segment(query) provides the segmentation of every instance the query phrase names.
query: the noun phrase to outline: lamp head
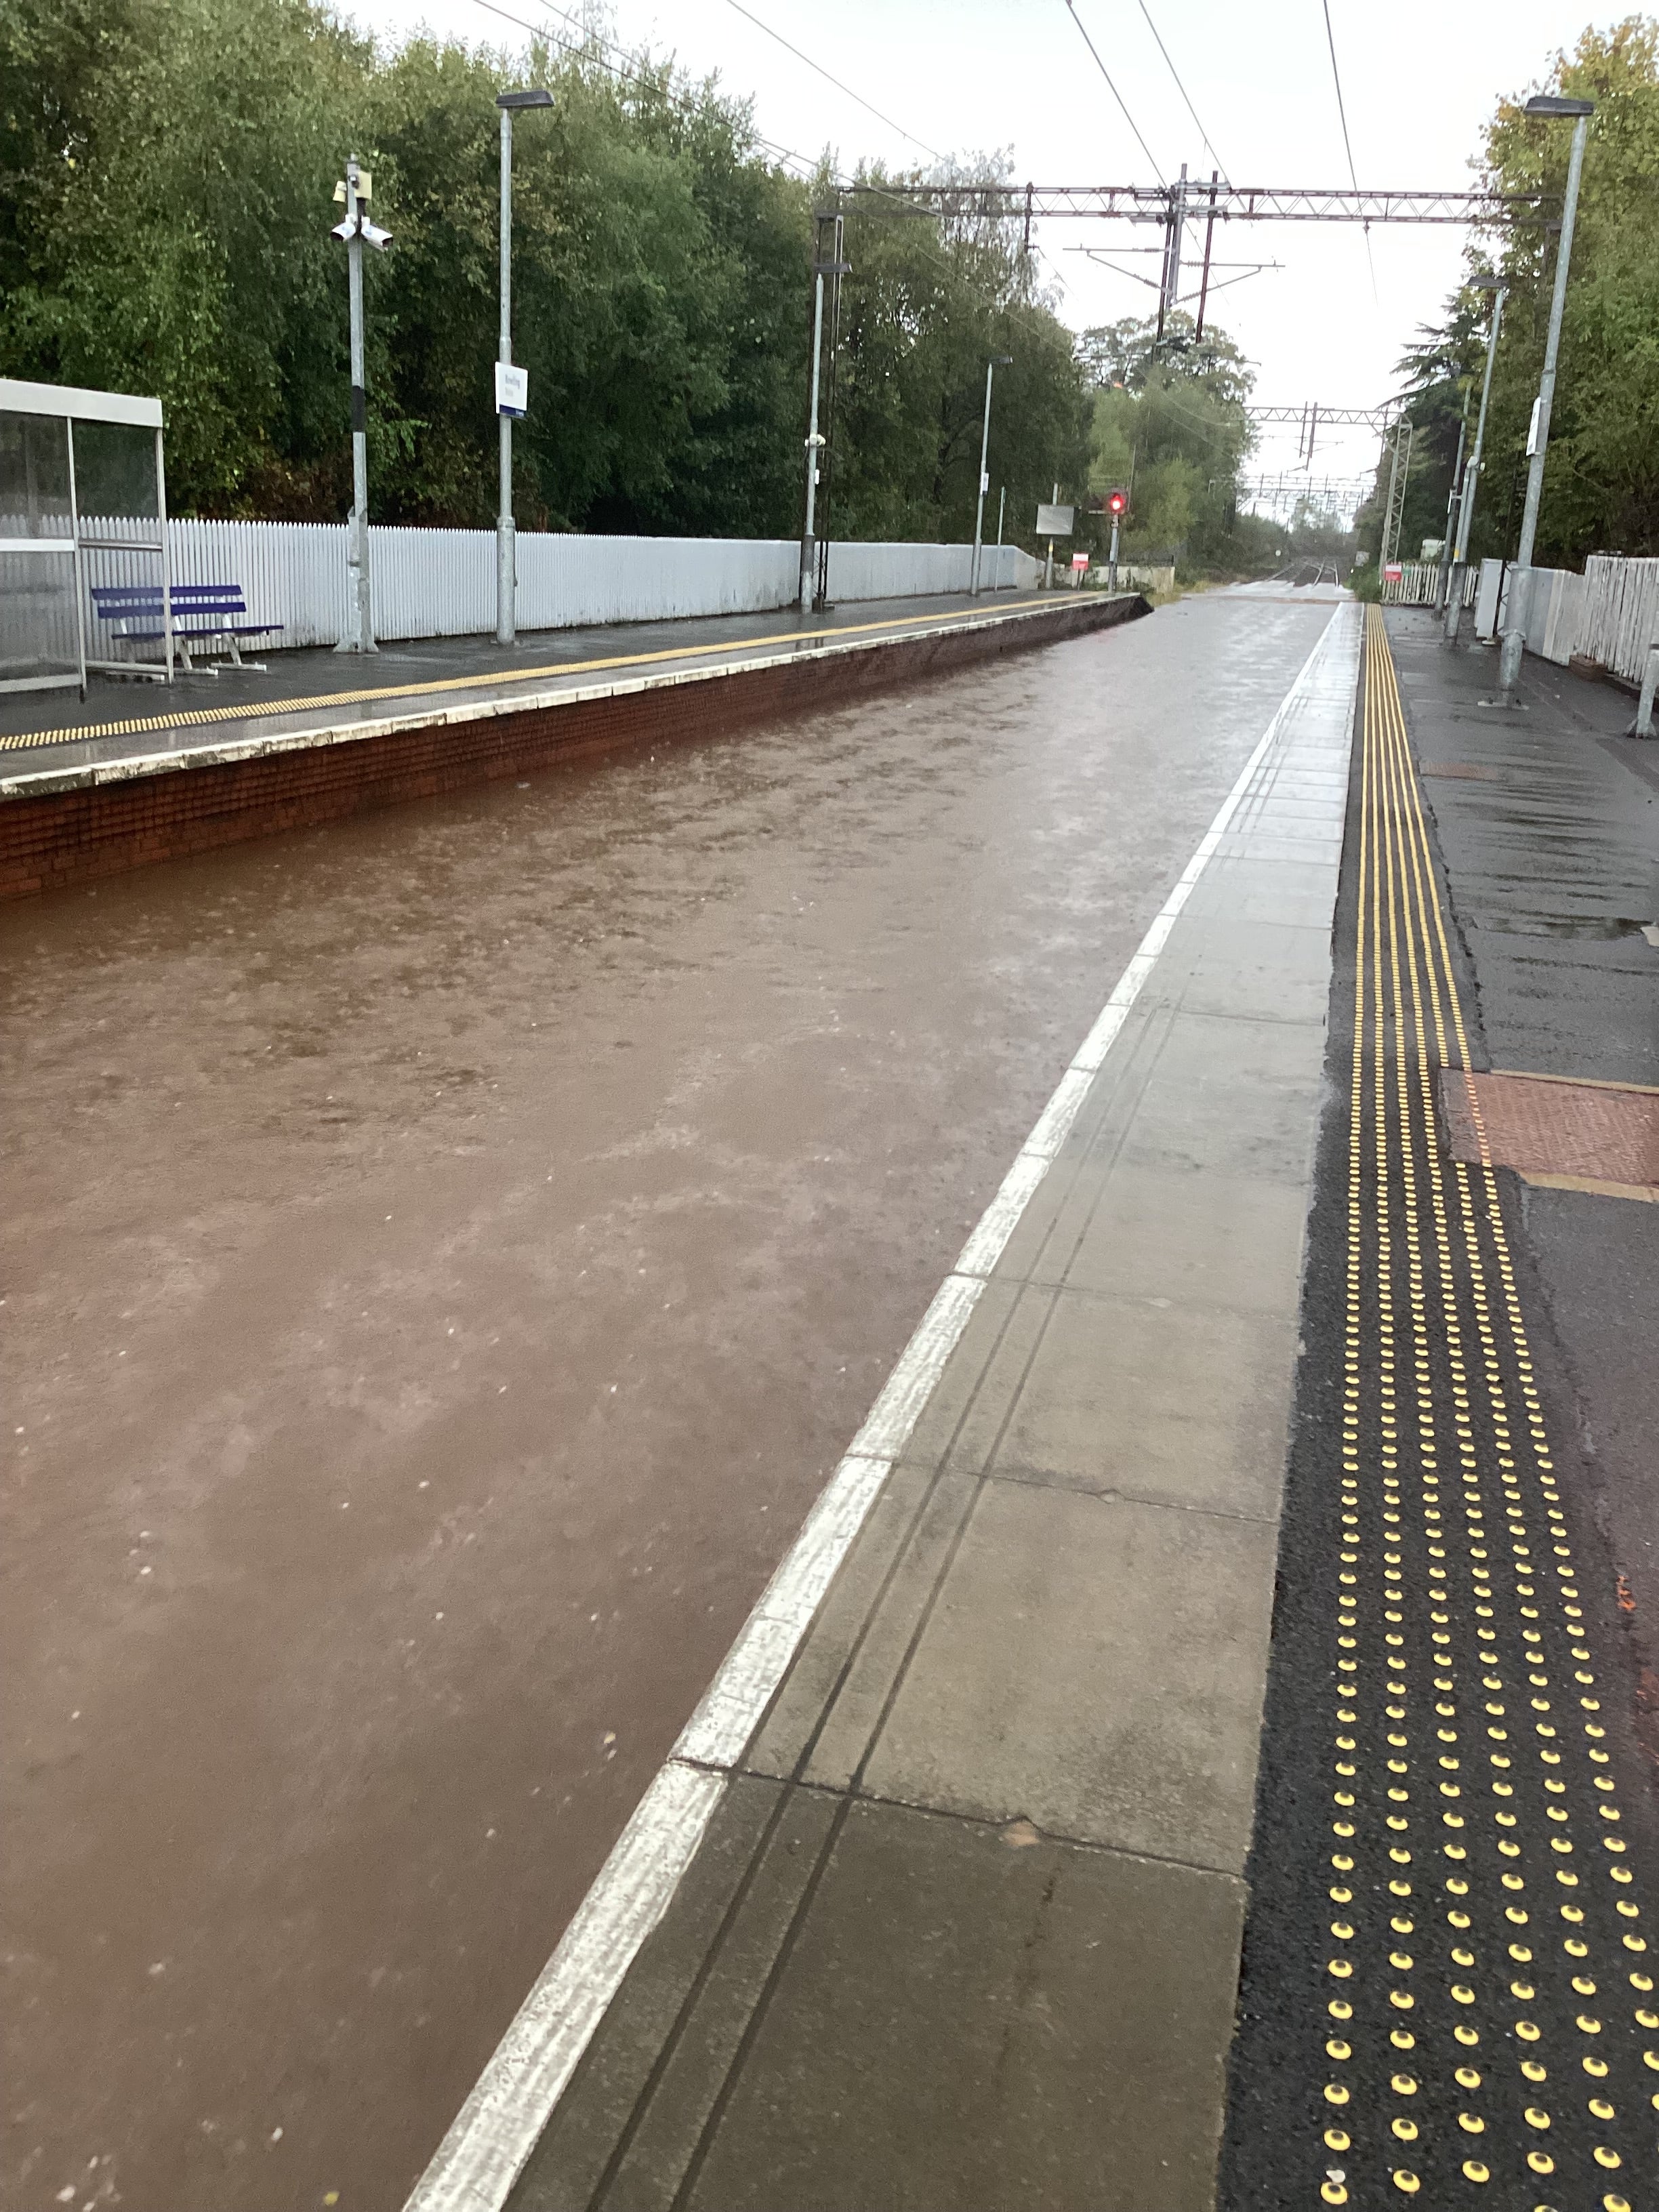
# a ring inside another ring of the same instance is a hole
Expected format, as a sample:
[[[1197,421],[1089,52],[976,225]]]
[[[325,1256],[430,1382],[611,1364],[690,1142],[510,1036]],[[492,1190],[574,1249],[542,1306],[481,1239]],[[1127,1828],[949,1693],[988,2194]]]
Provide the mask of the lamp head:
[[[508,111],[550,107],[554,104],[553,94],[545,88],[537,88],[501,93],[496,95],[495,103],[499,109]]]
[[[1540,94],[1528,100],[1522,112],[1537,117],[1557,118],[1575,118],[1589,115],[1595,112],[1595,101],[1548,94]]]

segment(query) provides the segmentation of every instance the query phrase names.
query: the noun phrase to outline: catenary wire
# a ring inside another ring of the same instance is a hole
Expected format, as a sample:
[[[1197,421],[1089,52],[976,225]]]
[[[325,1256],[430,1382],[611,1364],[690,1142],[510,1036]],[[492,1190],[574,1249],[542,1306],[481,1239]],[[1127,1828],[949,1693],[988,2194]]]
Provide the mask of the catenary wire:
[[[591,45],[578,46],[497,4],[497,0],[474,0],[476,4],[530,32],[533,36],[544,37],[565,52],[591,61],[611,75],[635,83],[647,84],[650,82],[621,63],[611,63],[592,51]],[[981,296],[996,311],[1030,320],[1033,328],[1048,335],[1048,325],[1040,323],[1036,311],[1021,301],[1012,300],[1000,301],[982,291]],[[754,134],[754,143],[769,152],[799,166],[808,182],[817,173],[816,167],[802,156]],[[913,250],[938,270],[957,282],[964,281],[962,272],[940,256],[913,242]],[[866,179],[864,188],[908,211],[907,203]],[[538,0],[538,3],[570,21],[564,10],[551,7],[551,0]],[[839,187],[848,181],[840,172],[831,169],[831,180]],[[668,96],[683,106],[690,106],[683,96],[669,92]],[[611,41],[599,40],[600,44],[611,45]],[[969,289],[980,289],[969,283]]]
[[[612,62],[592,51],[593,43],[621,51],[595,33],[587,34],[588,43],[579,45],[563,38],[546,26],[534,23],[490,0],[476,0],[474,3],[529,32],[534,37],[544,39],[574,58],[590,60],[612,76],[651,89],[654,82],[623,63]],[[793,164],[806,181],[817,172],[810,159],[751,131],[752,143],[782,163]],[[695,103],[669,87],[662,87],[666,98],[688,113],[694,112]],[[550,9],[568,21],[574,21],[562,9]],[[550,8],[550,0],[539,0],[539,4]]]
[[[1142,13],[1191,117],[1199,130],[1203,144],[1222,173],[1224,181],[1230,181],[1230,172],[1210,138],[1158,31],[1145,0],[1138,0]]]
[[[1064,0],[1067,10],[1090,52],[1100,73],[1106,82],[1161,185],[1166,185],[1167,181],[1148,145],[1075,9],[1074,0]]]
[[[948,158],[907,131],[793,44],[737,0],[727,0],[727,4],[797,58],[902,137],[932,156],[936,161],[943,162]]]
[[[1354,162],[1331,20],[1329,0],[1322,0],[1335,94],[1351,182],[1355,192],[1358,191],[1356,166]],[[1375,302],[1379,296],[1370,234],[1370,225],[1366,222],[1363,231]]]

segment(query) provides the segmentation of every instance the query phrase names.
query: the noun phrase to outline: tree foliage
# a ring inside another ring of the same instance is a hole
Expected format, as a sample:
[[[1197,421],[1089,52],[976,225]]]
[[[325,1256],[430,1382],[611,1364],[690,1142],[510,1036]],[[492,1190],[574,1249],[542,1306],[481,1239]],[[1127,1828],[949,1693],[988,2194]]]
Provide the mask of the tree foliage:
[[[853,536],[958,539],[973,534],[988,362],[1009,356],[995,371],[988,458],[987,538],[994,536],[1000,494],[1007,492],[1008,538],[1032,544],[1036,507],[1060,482],[1063,496],[1081,502],[1088,471],[1088,403],[1072,338],[1038,285],[1018,225],[972,212],[923,216],[882,192],[892,179],[876,168],[858,173],[866,192],[852,200],[844,237],[850,268],[842,301],[845,351],[836,415],[845,454],[837,473],[836,515]],[[965,165],[977,178],[999,173],[994,156]],[[949,170],[934,173],[934,181],[952,181]]]
[[[494,518],[496,461],[491,380],[497,326],[498,89],[545,83],[555,105],[518,118],[514,153],[514,356],[531,370],[532,410],[514,438],[517,512],[530,527],[787,537],[799,528],[812,207],[831,186],[789,173],[757,141],[749,106],[658,58],[601,47],[510,54],[418,37],[392,50],[356,34],[319,0],[9,0],[0,13],[0,374],[160,394],[167,408],[170,498],[177,511],[334,520],[350,501],[345,283],[331,193],[351,152],[374,173],[374,214],[395,236],[390,253],[366,257],[371,489],[376,520],[483,525]],[[849,218],[833,526],[858,533],[919,538],[971,532],[986,355],[1001,353],[990,466],[1028,540],[1035,503],[1058,475],[1079,491],[1088,460],[1082,375],[1008,228],[864,213]]]
[[[1118,486],[1132,495],[1125,543],[1128,550],[1177,551],[1190,567],[1228,570],[1261,567],[1279,543],[1278,534],[1256,530],[1237,513],[1242,465],[1255,441],[1245,405],[1255,382],[1250,366],[1226,333],[1212,329],[1199,338],[1191,319],[1178,312],[1168,319],[1162,339],[1152,319],[1129,319],[1085,331],[1079,350],[1094,384],[1089,487],[1097,497]]]
[[[1560,53],[1543,89],[1594,100],[1572,252],[1535,556],[1541,564],[1577,567],[1591,550],[1659,554],[1659,21],[1632,17],[1605,32],[1587,28],[1571,55]],[[1528,474],[1525,443],[1542,366],[1555,267],[1556,229],[1525,224],[1489,228],[1471,243],[1468,283],[1401,363],[1408,415],[1417,427],[1401,544],[1410,553],[1422,537],[1443,534],[1464,394],[1469,394],[1472,438],[1491,310],[1490,295],[1472,289],[1475,277],[1497,275],[1510,287],[1497,356],[1471,556],[1515,554]],[[1483,181],[1497,190],[1546,193],[1546,217],[1559,216],[1572,125],[1523,114],[1524,95],[1500,103],[1482,146]],[[1386,463],[1373,501],[1360,518],[1361,535],[1371,544],[1380,540]]]

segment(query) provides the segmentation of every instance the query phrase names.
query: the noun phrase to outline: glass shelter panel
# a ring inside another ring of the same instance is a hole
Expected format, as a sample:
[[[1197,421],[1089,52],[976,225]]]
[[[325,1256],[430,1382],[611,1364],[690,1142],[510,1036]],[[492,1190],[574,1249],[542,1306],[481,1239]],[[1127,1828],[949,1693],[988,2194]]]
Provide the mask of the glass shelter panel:
[[[166,580],[162,558],[156,431],[139,425],[76,418],[72,426],[76,501],[85,603],[84,610],[88,666],[113,670],[161,665],[165,659],[161,596]]]
[[[61,418],[0,410],[0,687],[37,687],[81,682],[78,589],[68,426]]]
[[[72,538],[73,524],[68,423],[59,417],[0,410],[0,539]]]
[[[158,538],[159,504],[156,459],[157,433],[147,428],[117,422],[77,420],[73,425],[76,504],[83,537],[120,533],[154,542]]]
[[[43,542],[40,550],[0,550],[0,685],[79,684],[80,676],[76,568],[71,541],[64,539],[59,551]]]

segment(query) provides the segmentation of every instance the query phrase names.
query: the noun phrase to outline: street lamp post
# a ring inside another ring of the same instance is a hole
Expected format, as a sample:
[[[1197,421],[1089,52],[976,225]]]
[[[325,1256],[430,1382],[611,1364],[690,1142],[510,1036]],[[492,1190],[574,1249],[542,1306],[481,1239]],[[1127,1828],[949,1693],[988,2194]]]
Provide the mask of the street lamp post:
[[[1562,225],[1542,374],[1540,380],[1527,491],[1516,567],[1522,575],[1530,571],[1540,500],[1577,198],[1592,101],[1540,94],[1528,101],[1524,112],[1535,116],[1575,118],[1562,216]],[[1521,670],[1530,581],[1522,587],[1518,577],[1510,592],[1506,628],[1501,643],[1499,670],[1503,703],[1514,706]]]
[[[988,361],[974,549],[969,596],[977,596],[980,587],[984,501],[988,487],[988,461],[989,422],[994,373],[996,365],[1011,365],[1012,356],[993,356]]]
[[[1484,440],[1496,352],[1508,287],[1502,280],[1480,280],[1474,289],[1492,290],[1494,297],[1474,444],[1464,475],[1456,518],[1443,629],[1445,642],[1456,645],[1461,622],[1464,572],[1467,567],[1469,540],[1482,464]]]
[[[510,380],[498,375],[496,399],[499,428],[499,496],[497,532],[497,643],[512,646],[516,639],[516,556],[512,477],[512,428],[514,414],[506,386]],[[553,94],[541,88],[499,94],[495,98],[500,118],[500,303],[498,362],[503,369],[512,366],[511,307],[512,118],[516,110],[551,106]]]
[[[346,216],[330,234],[347,244],[348,256],[350,397],[353,464],[353,506],[347,543],[351,626],[335,649],[370,654],[379,650],[374,637],[368,553],[364,320],[362,254],[365,242],[383,252],[392,242],[391,234],[372,222],[365,211],[372,194],[372,179],[355,156],[348,159],[344,180],[336,188],[335,199],[344,204]]]
[[[832,211],[817,211],[814,218],[812,329],[807,434],[805,442],[805,481],[804,523],[801,541],[799,604],[803,617],[821,610],[828,599],[817,588],[819,549],[817,536],[817,497],[828,440],[819,428],[827,279],[833,280],[835,289],[830,295],[830,414],[833,418],[836,354],[838,343],[840,282],[850,270],[850,264],[842,258],[843,218]],[[827,230],[830,258],[824,258]]]

